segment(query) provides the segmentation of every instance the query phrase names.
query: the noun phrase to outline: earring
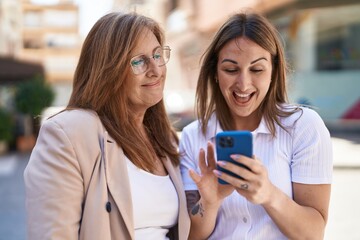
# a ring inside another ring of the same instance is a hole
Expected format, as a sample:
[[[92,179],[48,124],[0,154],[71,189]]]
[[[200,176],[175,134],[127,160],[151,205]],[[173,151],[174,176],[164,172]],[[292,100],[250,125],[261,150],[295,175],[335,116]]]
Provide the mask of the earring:
[[[218,79],[215,75],[215,82],[218,83]]]

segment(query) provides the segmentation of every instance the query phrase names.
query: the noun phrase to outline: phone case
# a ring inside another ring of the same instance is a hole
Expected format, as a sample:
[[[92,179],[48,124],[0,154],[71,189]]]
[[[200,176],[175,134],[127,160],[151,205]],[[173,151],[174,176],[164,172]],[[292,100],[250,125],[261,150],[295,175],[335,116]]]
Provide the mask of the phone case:
[[[227,161],[232,162],[238,165],[247,168],[244,166],[236,162],[230,158],[230,154],[239,154],[247,156],[251,158],[253,154],[252,133],[248,131],[224,131],[216,135],[216,146],[217,160]],[[237,177],[241,179],[241,177],[218,166],[217,165],[217,169],[230,175]],[[219,183],[224,184],[229,184],[225,181],[219,179]]]

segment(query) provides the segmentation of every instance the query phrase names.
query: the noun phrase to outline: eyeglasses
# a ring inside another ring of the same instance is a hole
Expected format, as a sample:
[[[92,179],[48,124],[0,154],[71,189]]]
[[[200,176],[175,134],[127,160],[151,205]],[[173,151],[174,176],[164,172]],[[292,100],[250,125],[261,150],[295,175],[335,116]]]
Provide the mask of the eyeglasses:
[[[169,60],[170,56],[170,52],[171,50],[169,46],[163,46],[165,47],[160,47],[156,48],[154,53],[153,56],[148,57],[145,55],[138,55],[132,58],[131,57],[130,63],[132,70],[135,75],[141,74],[147,71],[149,68],[150,59],[153,58],[158,67],[164,66]]]

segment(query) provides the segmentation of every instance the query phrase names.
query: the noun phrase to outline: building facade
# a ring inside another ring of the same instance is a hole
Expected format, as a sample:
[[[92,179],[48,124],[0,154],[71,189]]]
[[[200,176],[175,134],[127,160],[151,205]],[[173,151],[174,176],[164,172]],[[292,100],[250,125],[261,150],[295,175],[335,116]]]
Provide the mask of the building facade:
[[[21,42],[21,48],[18,55],[21,59],[42,64],[45,71],[45,80],[51,83],[56,93],[55,106],[61,106],[66,105],[71,93],[73,76],[78,60],[80,52],[82,39],[79,34],[79,9],[77,5],[71,1],[59,1],[47,5],[34,3],[28,0],[23,0],[21,6],[22,17]]]
[[[133,5],[141,6],[142,10],[149,13],[158,12],[160,7],[165,7],[161,14],[154,14],[162,16],[160,20],[166,31],[168,44],[172,47],[171,60],[168,65],[168,73],[166,89],[169,94],[166,101],[170,111],[183,111],[187,109],[193,110],[194,94],[202,55],[216,31],[231,14],[241,11],[256,10],[269,18],[279,31],[284,43],[286,53],[290,68],[288,78],[290,102],[312,105],[328,124],[360,124],[360,67],[360,18],[358,14],[360,10],[360,3],[356,0],[305,1],[301,0],[249,0],[245,1],[227,0],[225,5],[222,0],[132,0],[123,1],[119,0],[114,3],[118,8]],[[150,5],[155,2],[161,2],[160,5]]]

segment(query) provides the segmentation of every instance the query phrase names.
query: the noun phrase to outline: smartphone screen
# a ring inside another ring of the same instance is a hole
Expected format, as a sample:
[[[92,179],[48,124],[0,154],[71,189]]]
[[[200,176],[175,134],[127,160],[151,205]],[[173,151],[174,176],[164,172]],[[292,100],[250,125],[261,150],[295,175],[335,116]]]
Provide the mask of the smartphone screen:
[[[232,162],[238,165],[246,168],[247,167],[236,162],[230,158],[230,154],[237,154],[244,155],[248,157],[252,157],[253,155],[252,133],[248,131],[225,131],[217,134],[216,137],[216,146],[217,160],[227,161]],[[241,179],[241,177],[218,166],[217,165],[217,169],[230,175]],[[229,184],[225,181],[219,179],[219,183],[224,184]]]

